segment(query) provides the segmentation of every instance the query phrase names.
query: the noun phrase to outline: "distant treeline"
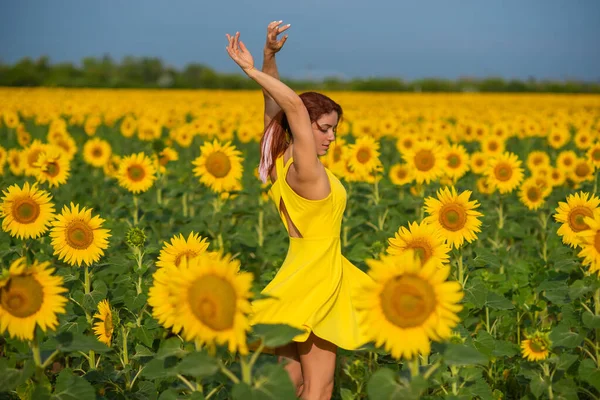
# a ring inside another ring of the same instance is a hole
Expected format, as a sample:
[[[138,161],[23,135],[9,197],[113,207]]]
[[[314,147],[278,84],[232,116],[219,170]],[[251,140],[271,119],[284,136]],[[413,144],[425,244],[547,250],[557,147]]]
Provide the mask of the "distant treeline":
[[[192,63],[180,70],[163,64],[162,59],[147,57],[125,57],[119,64],[107,56],[100,58],[89,57],[83,59],[80,67],[69,63],[59,63],[51,64],[48,57],[41,57],[35,61],[27,57],[12,65],[0,64],[0,86],[22,86],[120,88],[181,88],[226,89],[257,89],[259,85],[242,74],[232,74],[220,73],[202,64]],[[357,78],[346,80],[335,78],[327,78],[318,81],[314,80],[283,79],[288,85],[297,90],[334,90],[400,92],[531,92],[576,93],[600,93],[600,82],[560,81],[539,81],[532,78],[525,81],[517,80],[505,80],[496,76],[483,79],[465,78],[450,80],[434,78],[421,79],[408,82],[397,78]]]

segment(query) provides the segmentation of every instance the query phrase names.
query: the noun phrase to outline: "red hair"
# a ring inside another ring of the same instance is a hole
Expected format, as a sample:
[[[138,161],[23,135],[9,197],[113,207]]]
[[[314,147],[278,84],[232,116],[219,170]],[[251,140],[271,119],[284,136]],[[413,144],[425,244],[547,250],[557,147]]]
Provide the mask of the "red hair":
[[[278,157],[285,152],[293,138],[290,129],[287,117],[282,110],[277,113],[266,127],[260,142],[260,152],[259,173],[262,181],[266,183],[267,179],[270,175],[273,168]],[[341,106],[325,95],[315,92],[307,92],[299,95],[307,110],[310,118],[311,123],[316,121],[320,116],[336,111],[338,115],[338,124],[341,120],[343,113]]]

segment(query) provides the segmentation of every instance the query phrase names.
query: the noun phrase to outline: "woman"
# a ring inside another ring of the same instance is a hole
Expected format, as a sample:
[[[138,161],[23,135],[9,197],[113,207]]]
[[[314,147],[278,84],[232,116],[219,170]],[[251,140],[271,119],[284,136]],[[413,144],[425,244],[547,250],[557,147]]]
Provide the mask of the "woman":
[[[263,181],[270,179],[273,184],[269,194],[278,207],[283,222],[289,235],[290,246],[285,260],[274,279],[261,292],[271,297],[253,302],[252,323],[282,323],[298,327],[304,331],[289,345],[276,349],[276,353],[287,360],[286,368],[302,399],[330,399],[332,392],[337,347],[354,351],[366,342],[360,331],[356,312],[351,299],[352,292],[371,279],[342,256],[340,244],[341,222],[346,203],[346,192],[342,184],[320,161],[318,156],[326,154],[330,144],[335,138],[335,132],[342,113],[342,108],[326,96],[316,93],[305,93],[300,96],[276,78],[254,68],[253,58],[239,38],[239,32],[232,36],[226,34],[228,41],[227,52],[249,77],[261,85],[266,96],[273,100],[281,110],[274,115],[268,113],[277,110],[273,104],[266,104],[265,121],[267,125],[261,143],[261,156],[259,171]],[[269,25],[269,32],[274,33],[281,20]]]

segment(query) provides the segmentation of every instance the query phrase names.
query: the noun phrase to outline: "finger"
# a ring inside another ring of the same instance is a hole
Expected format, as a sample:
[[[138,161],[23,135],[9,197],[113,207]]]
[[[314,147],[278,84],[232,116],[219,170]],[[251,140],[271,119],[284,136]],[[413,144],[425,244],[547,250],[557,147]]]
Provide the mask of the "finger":
[[[290,28],[291,24],[288,24],[277,28],[277,32],[278,34],[284,32],[288,29]]]
[[[282,23],[282,20],[278,20],[280,21],[273,21],[268,25],[268,29],[273,29],[277,26]]]
[[[283,38],[277,43],[281,46],[283,46],[286,41],[288,37],[288,35],[284,35]]]
[[[241,40],[239,43],[240,49],[244,52],[248,52],[248,51],[245,45]]]
[[[237,33],[233,36],[232,43],[232,49],[233,51],[237,51],[238,47],[237,41],[239,36],[239,32],[235,32]]]

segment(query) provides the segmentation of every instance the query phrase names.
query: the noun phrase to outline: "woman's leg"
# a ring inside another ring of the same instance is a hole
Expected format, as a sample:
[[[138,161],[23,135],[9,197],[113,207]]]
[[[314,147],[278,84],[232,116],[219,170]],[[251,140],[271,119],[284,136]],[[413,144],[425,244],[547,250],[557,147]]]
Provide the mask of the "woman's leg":
[[[278,356],[278,362],[284,364],[284,369],[287,371],[290,378],[296,389],[296,395],[299,396],[303,388],[303,382],[302,369],[298,352],[297,342],[292,342],[284,346],[277,348],[275,352]]]
[[[302,368],[304,387],[301,393],[301,398],[307,400],[328,400],[331,398],[334,385],[334,377],[336,362],[336,356],[337,346],[323,339],[318,337],[312,333],[312,331],[307,341],[298,343],[298,351]]]

